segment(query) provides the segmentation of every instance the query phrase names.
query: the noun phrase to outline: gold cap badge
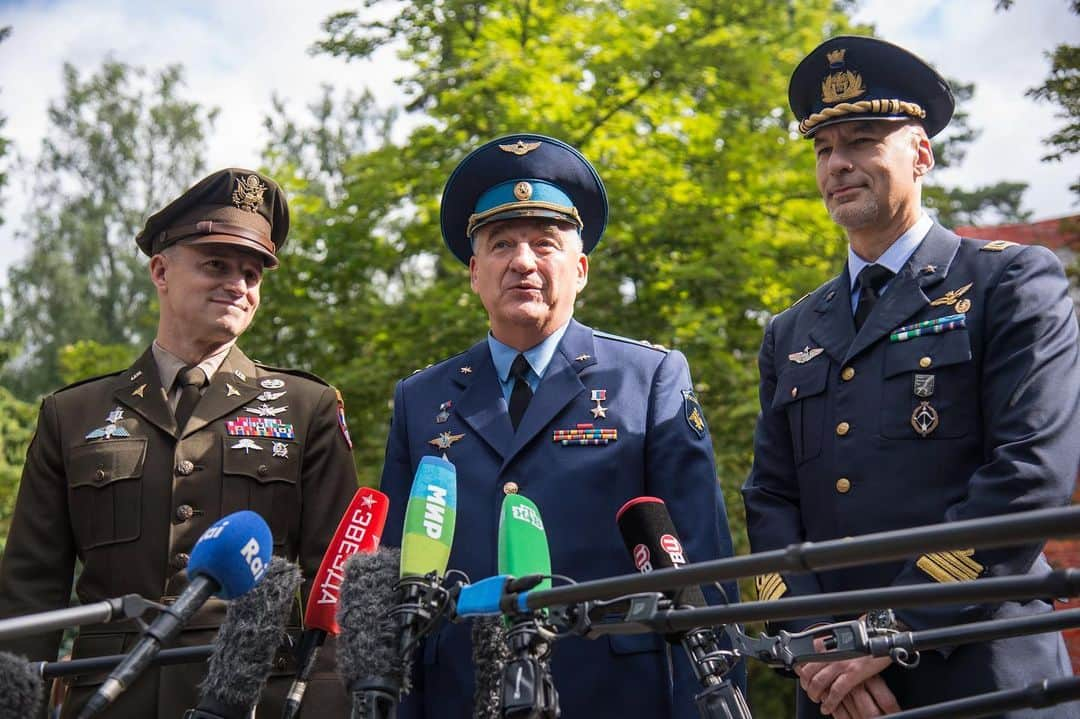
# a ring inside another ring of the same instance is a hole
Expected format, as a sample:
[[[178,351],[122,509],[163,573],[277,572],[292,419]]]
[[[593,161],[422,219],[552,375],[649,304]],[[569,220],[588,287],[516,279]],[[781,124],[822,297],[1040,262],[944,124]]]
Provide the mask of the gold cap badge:
[[[520,181],[515,186],[513,191],[516,198],[521,201],[526,201],[530,199],[533,193],[533,188],[530,182],[524,181]]]
[[[263,196],[267,188],[260,180],[257,175],[252,174],[245,177],[237,177],[236,186],[232,194],[232,202],[238,208],[250,212],[256,212],[263,200]]]
[[[826,76],[822,83],[822,101],[828,104],[832,104],[858,97],[867,92],[860,74],[844,68],[844,58],[846,50],[841,48],[827,53],[827,57],[830,69],[838,69],[838,71]]]

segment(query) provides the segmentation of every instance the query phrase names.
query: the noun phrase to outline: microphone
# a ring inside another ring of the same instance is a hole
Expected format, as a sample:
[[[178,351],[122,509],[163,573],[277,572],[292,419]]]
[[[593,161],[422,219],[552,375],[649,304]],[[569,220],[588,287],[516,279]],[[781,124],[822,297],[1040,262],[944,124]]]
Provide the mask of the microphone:
[[[337,621],[340,626],[340,635],[336,651],[338,669],[352,698],[352,719],[391,719],[395,716],[399,696],[408,676],[408,662],[398,650],[399,624],[388,610],[394,605],[396,580],[401,562],[400,552],[397,548],[381,547],[370,553],[356,553],[346,561],[338,606]]]
[[[26,719],[36,716],[41,704],[43,691],[42,677],[34,671],[34,664],[29,663],[24,657],[5,652],[0,653],[0,719]]]
[[[638,571],[644,574],[656,569],[675,568],[686,565],[688,561],[665,503],[657,497],[643,496],[629,501],[618,510],[616,518],[620,533]],[[695,628],[685,632],[666,635],[667,641],[681,644],[689,659],[697,679],[705,689],[694,697],[702,718],[751,719],[750,710],[738,687],[724,678],[734,665],[734,659],[719,647],[716,635],[711,628]],[[692,585],[665,593],[676,607],[702,608],[707,606],[700,586]]]
[[[389,498],[379,490],[363,487],[358,489],[343,515],[325,553],[308,597],[304,620],[305,630],[302,634],[296,652],[298,663],[297,675],[287,695],[282,718],[293,719],[299,710],[320,650],[328,633],[336,636],[340,631],[336,616],[346,560],[355,553],[374,553],[378,548],[389,508]]]
[[[301,571],[297,565],[281,557],[273,556],[260,583],[252,590],[230,602],[223,622],[215,639],[206,677],[200,685],[200,700],[197,708],[186,711],[184,719],[246,719],[258,701],[272,667],[274,655],[287,637],[285,626],[302,579]]]
[[[544,622],[545,610],[512,616],[505,640],[510,652],[502,671],[501,701],[502,717],[555,718],[559,716],[558,696],[550,672],[550,659],[555,633]],[[498,561],[499,573],[517,578],[542,576],[543,580],[536,584],[537,589],[550,588],[551,561],[544,525],[538,508],[531,500],[519,494],[504,496],[499,526]]]
[[[217,521],[200,536],[192,550],[187,570],[191,582],[173,604],[164,608],[159,616],[146,629],[143,636],[121,664],[115,668],[108,678],[82,709],[78,719],[89,719],[108,707],[149,665],[164,643],[171,641],[204,603],[214,594],[223,599],[230,599],[248,592],[265,575],[272,547],[271,532],[265,521],[255,512],[246,510],[231,514]]]
[[[397,585],[398,604],[392,611],[399,624],[398,646],[401,656],[408,656],[421,636],[431,629],[435,615],[445,607],[447,596],[440,583],[447,569],[456,522],[457,493],[456,486],[456,468],[448,460],[433,456],[423,456],[417,468],[406,508],[402,537],[400,579]]]
[[[501,617],[474,617],[471,634],[472,646],[472,658],[475,676],[474,699],[474,719],[502,719],[501,700],[502,674],[509,656],[506,627]]]

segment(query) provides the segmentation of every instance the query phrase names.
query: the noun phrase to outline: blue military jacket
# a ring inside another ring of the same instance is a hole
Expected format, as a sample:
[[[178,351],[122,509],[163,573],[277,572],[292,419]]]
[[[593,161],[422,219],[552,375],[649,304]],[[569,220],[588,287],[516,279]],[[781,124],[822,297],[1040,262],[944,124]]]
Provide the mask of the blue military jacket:
[[[504,492],[517,491],[537,503],[545,523],[554,572],[581,581],[634,572],[634,566],[620,537],[614,515],[624,502],[641,495],[655,495],[666,501],[690,561],[731,556],[732,547],[707,428],[689,419],[697,406],[686,361],[681,353],[598,332],[572,320],[515,434],[486,341],[466,352],[414,374],[398,384],[381,486],[392,502],[383,542],[399,545],[407,500],[415,469],[423,456],[444,454],[456,466],[458,494],[456,533],[448,567],[466,572],[474,581],[497,573],[497,531]],[[656,635],[639,635],[596,639],[569,638],[555,643],[552,668],[564,718],[695,717],[693,694],[699,689],[683,656],[677,656],[674,696],[671,687],[667,645]],[[444,625],[419,651],[414,690],[401,709],[403,717],[471,717],[473,692],[470,633],[468,625]],[[553,441],[553,430],[573,428],[581,422],[618,430],[617,440],[605,446],[564,446]],[[593,417],[592,390],[606,390],[606,416]],[[461,437],[445,450],[432,441],[445,432]],[[737,587],[725,587],[732,602],[737,600]],[[448,406],[448,417],[438,422],[442,406]]]
[[[935,225],[879,301],[859,333],[854,329],[847,270],[771,321],[759,355],[761,412],[756,429],[754,466],[743,489],[750,542],[755,553],[805,541],[815,541],[1066,504],[1071,495],[1080,459],[1080,379],[1076,317],[1059,261],[1045,248],[963,239]],[[891,667],[884,675],[903,708],[1023,684],[1068,670],[1059,636],[1043,635],[924,654],[921,668],[906,672]],[[901,561],[801,575],[759,577],[759,596],[765,599],[856,589],[1048,571],[1039,545],[1014,548],[928,554]],[[896,611],[899,618],[915,629],[1051,610],[1047,603],[1036,600],[1021,604],[954,606]],[[963,315],[963,324],[939,333],[892,337],[896,329],[951,315]],[[773,626],[795,631],[831,617],[817,617]]]

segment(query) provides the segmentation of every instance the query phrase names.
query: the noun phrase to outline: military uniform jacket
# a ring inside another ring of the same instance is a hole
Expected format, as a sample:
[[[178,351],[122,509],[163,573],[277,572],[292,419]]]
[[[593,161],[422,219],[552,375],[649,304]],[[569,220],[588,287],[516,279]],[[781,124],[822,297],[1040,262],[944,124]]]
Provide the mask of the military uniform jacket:
[[[399,545],[407,500],[416,468],[422,456],[444,454],[456,466],[458,499],[456,526],[449,568],[465,571],[473,581],[497,574],[498,525],[504,493],[517,491],[539,505],[549,543],[553,571],[579,581],[632,573],[635,567],[620,537],[614,516],[623,503],[640,495],[653,495],[665,499],[690,561],[731,556],[732,546],[715,469],[711,442],[704,422],[697,429],[687,417],[699,410],[684,355],[598,332],[572,320],[515,434],[486,341],[398,383],[381,486],[391,501],[383,543]],[[675,694],[670,687],[667,645],[655,634],[594,639],[568,638],[555,643],[551,668],[565,718],[696,717],[692,696],[699,689],[678,647]],[[473,674],[469,625],[444,625],[418,649],[414,690],[401,707],[401,718],[473,717]],[[553,430],[575,428],[580,422],[617,430],[617,439],[604,446],[563,446],[553,441]],[[595,417],[591,390],[606,390],[606,416]],[[432,442],[445,432],[461,437],[445,450]],[[444,422],[437,421],[442,403],[453,403]],[[736,587],[728,585],[729,597],[736,602]]]
[[[1067,504],[1080,462],[1080,383],[1076,318],[1059,261],[1045,248],[963,239],[935,225],[884,293],[858,334],[853,324],[848,270],[769,322],[760,353],[760,414],[756,430],[754,464],[743,490],[749,538],[756,553],[804,541],[817,541]],[[921,666],[909,672],[892,666],[883,674],[903,708],[1024,684],[1069,670],[1058,635],[1041,635],[924,653]],[[856,589],[1045,572],[1048,568],[1039,546],[937,553],[894,562],[802,575],[770,575],[758,579],[759,597],[768,599]],[[1047,602],[1030,602],[898,610],[896,615],[914,630],[971,621],[1051,611]],[[964,324],[939,333],[891,337],[896,329],[959,313]],[[818,617],[772,626],[795,631],[831,617]],[[818,714],[800,690],[802,709]]]
[[[75,559],[83,564],[75,589],[82,604],[131,593],[167,602],[185,590],[187,556],[200,534],[222,516],[245,508],[258,512],[271,527],[275,554],[299,562],[308,581],[314,575],[340,517],[355,491],[356,477],[350,449],[339,422],[336,391],[310,375],[256,365],[234,347],[212,379],[182,432],[176,427],[149,348],[129,370],[73,385],[45,398],[23,472],[14,517],[0,569],[0,617],[10,617],[68,606]],[[196,686],[205,672],[204,663],[150,669],[119,698],[105,717],[178,717],[198,701]],[[74,645],[74,658],[123,653],[139,640],[139,628],[126,622],[83,627]],[[209,644],[224,616],[225,603],[212,598],[188,624],[177,645]],[[56,659],[60,632],[5,642],[1,648],[39,661]],[[343,706],[344,696],[331,664],[324,663],[319,679],[309,690],[306,705]],[[280,701],[296,667],[282,654],[265,696],[276,696],[277,702],[264,701],[259,716],[280,716]],[[275,407],[273,418],[292,428],[277,437],[236,435],[236,424],[271,418],[265,407]],[[106,675],[76,677],[64,714],[73,716]],[[258,448],[235,448],[245,438]],[[321,655],[329,662],[333,648]]]

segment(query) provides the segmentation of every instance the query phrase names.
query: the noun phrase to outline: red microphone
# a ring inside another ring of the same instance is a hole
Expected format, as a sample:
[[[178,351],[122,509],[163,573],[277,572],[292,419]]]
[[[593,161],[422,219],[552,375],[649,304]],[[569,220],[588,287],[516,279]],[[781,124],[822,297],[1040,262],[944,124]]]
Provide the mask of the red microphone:
[[[378,549],[389,508],[389,498],[380,491],[364,487],[358,489],[342,517],[321,563],[310,592],[304,618],[305,628],[296,651],[298,663],[297,675],[288,693],[282,717],[286,719],[293,719],[299,711],[307,685],[320,649],[327,634],[337,635],[341,631],[335,619],[346,560],[355,553],[372,554]]]

